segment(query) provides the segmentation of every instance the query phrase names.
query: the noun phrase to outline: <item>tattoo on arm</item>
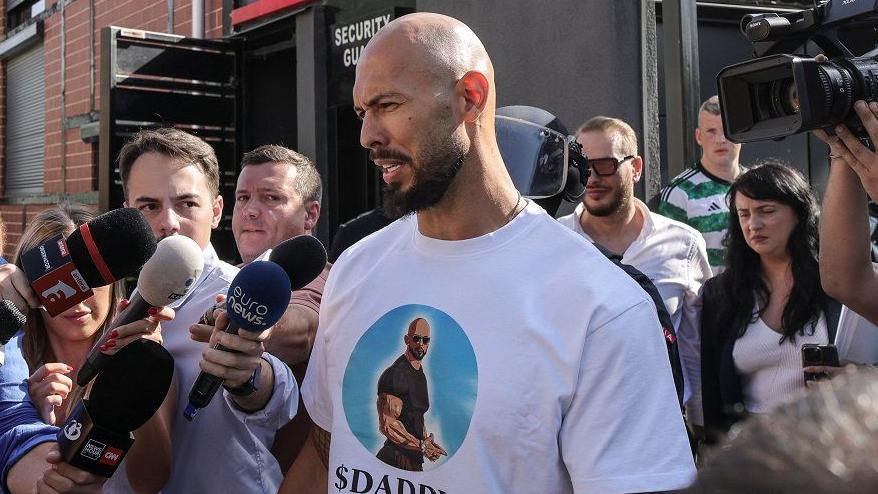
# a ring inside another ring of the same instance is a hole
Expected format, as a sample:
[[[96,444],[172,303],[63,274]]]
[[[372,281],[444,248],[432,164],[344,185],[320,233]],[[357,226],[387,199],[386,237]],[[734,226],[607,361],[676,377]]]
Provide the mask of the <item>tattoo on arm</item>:
[[[313,425],[311,435],[313,444],[324,467],[328,469],[331,434],[327,431],[315,425]]]

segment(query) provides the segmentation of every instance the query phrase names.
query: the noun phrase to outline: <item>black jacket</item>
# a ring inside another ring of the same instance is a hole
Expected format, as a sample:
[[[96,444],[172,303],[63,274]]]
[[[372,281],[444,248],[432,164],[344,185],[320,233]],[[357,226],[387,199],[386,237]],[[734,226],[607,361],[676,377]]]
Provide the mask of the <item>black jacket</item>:
[[[732,321],[720,319],[721,308],[726,301],[735,295],[726,293],[721,284],[723,278],[723,274],[706,281],[702,294],[701,351],[702,396],[705,427],[709,439],[714,439],[717,434],[724,434],[736,422],[745,416],[741,379],[734,364],[733,352],[738,333],[732,326]],[[827,309],[825,313],[829,342],[834,342],[841,308],[840,304],[832,298],[827,297]]]

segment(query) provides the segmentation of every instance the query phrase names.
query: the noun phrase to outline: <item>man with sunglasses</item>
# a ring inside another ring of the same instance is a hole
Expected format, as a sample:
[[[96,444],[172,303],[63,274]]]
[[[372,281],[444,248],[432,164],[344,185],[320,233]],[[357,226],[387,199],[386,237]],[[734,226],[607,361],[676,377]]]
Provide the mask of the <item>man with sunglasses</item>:
[[[676,331],[685,384],[684,400],[690,425],[701,425],[699,328],[700,324],[700,301],[698,295],[701,286],[711,275],[704,239],[696,230],[682,223],[651,212],[645,204],[634,196],[634,184],[642,177],[643,159],[638,155],[636,134],[630,125],[619,119],[599,116],[589,120],[577,130],[577,139],[587,157],[591,172],[582,201],[571,215],[559,218],[560,222],[586,239],[622,256],[622,262],[638,269],[652,280],[662,297]]]
[[[409,325],[404,338],[407,350],[383,372],[378,381],[378,393],[377,406],[379,414],[379,432],[387,438],[382,448],[377,455],[378,459],[397,468],[410,471],[422,471],[424,459],[435,461],[442,455],[447,456],[447,452],[435,442],[434,434],[426,434],[424,416],[430,405],[427,382],[422,363],[430,344],[430,324],[423,318],[416,318]]]

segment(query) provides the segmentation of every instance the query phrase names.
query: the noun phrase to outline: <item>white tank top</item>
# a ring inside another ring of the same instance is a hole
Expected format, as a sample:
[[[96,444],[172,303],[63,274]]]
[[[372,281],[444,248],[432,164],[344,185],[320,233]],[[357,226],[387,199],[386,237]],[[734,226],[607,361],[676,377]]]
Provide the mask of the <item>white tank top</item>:
[[[821,344],[828,343],[827,325],[825,317],[822,313],[812,336],[807,328],[804,335],[796,335],[795,344],[786,339],[779,345],[781,335],[769,327],[759,318],[748,326],[744,335],[736,340],[733,352],[735,366],[741,378],[743,399],[746,410],[751,413],[764,413],[787,400],[789,396],[805,390],[801,358],[801,346],[806,343]]]

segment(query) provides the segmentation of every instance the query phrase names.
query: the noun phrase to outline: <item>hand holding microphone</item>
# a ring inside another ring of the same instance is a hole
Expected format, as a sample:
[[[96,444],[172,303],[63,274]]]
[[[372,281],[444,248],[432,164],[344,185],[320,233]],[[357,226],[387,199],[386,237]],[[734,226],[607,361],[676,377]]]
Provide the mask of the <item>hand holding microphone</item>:
[[[143,266],[138,279],[138,290],[124,310],[111,323],[105,336],[96,343],[77,375],[77,383],[82,386],[88,383],[106,363],[114,346],[121,347],[121,341],[113,339],[119,337],[121,330],[120,326],[132,324],[149,316],[155,321],[157,317],[166,318],[173,318],[173,313],[161,308],[172,304],[185,296],[200,275],[204,264],[202,251],[192,239],[181,235],[174,235],[159,242],[155,252]],[[135,332],[123,336],[131,336]]]
[[[189,404],[184,412],[185,417],[191,421],[199,409],[208,405],[224,380],[228,380],[225,387],[234,395],[245,395],[257,390],[257,379],[262,367],[263,342],[270,336],[270,329],[284,314],[289,304],[292,290],[301,288],[309,283],[321,273],[326,263],[326,253],[321,243],[312,236],[302,235],[281,243],[272,251],[269,261],[253,261],[242,269],[231,283],[226,300],[226,312],[219,314],[210,342],[211,346],[204,354],[201,364],[202,371],[193,385],[189,395]],[[273,383],[267,383],[266,389],[270,390]]]
[[[61,453],[65,461],[72,466],[103,477],[110,477],[135,441],[132,433],[146,423],[156,412],[164,401],[172,382],[174,367],[173,358],[162,346],[153,341],[140,339],[120,349],[117,358],[110,360],[96,378],[87,396],[73,408],[58,434],[58,441]]]

